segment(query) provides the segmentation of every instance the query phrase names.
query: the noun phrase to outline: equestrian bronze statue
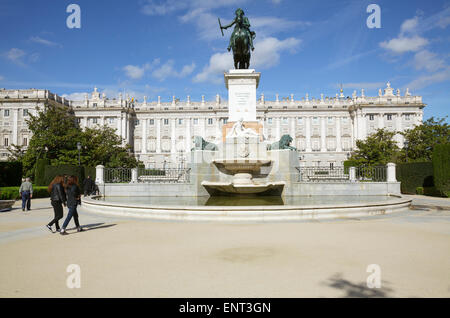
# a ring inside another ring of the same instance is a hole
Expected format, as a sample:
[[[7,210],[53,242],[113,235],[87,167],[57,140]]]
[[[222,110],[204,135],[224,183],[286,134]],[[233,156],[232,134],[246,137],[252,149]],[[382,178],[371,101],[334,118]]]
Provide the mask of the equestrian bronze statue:
[[[239,8],[235,12],[236,16],[232,22],[228,25],[224,26],[221,25],[220,18],[219,21],[219,25],[223,36],[223,30],[235,25],[234,30],[231,36],[228,48],[227,47],[228,51],[233,50],[233,54],[234,62],[235,69],[248,69],[250,65],[250,61],[251,53],[254,50],[253,41],[256,36],[256,33],[250,30],[250,23],[243,10]]]

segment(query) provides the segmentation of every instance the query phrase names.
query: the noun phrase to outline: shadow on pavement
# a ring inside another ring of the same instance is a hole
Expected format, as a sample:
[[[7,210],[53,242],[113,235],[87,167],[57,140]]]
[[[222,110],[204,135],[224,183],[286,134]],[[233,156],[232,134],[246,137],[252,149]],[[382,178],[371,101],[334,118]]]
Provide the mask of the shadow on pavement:
[[[93,223],[95,224],[91,224],[81,225],[82,228],[87,231],[99,229],[109,228],[110,227],[115,226],[118,224],[113,224],[97,223]],[[76,227],[72,228],[67,230],[76,230]]]
[[[382,281],[382,288],[377,289],[376,287],[372,289],[368,288],[366,282],[358,283],[354,283],[342,277],[342,274],[338,273],[331,277],[328,282],[324,283],[328,286],[339,290],[346,294],[341,297],[356,298],[375,298],[394,297],[390,294],[393,290],[390,288],[385,286],[389,282]]]

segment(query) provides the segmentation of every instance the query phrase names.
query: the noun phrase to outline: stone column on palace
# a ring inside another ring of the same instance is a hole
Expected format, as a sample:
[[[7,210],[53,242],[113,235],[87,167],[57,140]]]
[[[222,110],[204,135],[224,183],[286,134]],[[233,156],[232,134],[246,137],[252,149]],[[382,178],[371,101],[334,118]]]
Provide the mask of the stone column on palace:
[[[380,129],[384,128],[384,113],[380,113],[379,115],[378,113],[378,129]]]
[[[126,114],[124,118],[122,114],[121,118],[122,128],[122,133],[121,137],[125,140],[126,140]]]
[[[325,118],[323,115],[321,118],[320,116],[320,121],[321,129],[320,133],[321,137],[321,152],[325,152],[327,151],[326,142],[326,131],[325,122]]]
[[[172,118],[171,121],[171,153],[174,154],[176,153],[176,131],[175,124],[176,118]]]
[[[276,139],[277,141],[280,140],[281,136],[281,131],[280,120],[281,118],[279,117],[277,117],[275,118],[276,122]]]
[[[341,128],[341,118],[342,117],[338,116],[335,118],[336,122],[336,150],[337,152],[341,152],[342,151],[341,138],[341,133],[342,135]]]
[[[362,113],[361,114],[361,139],[366,139],[367,135],[367,119],[368,119],[366,114]]]
[[[292,138],[292,144],[295,148],[296,142],[296,128],[295,117],[291,117],[290,119],[289,117],[290,123],[290,135]]]
[[[305,127],[306,141],[306,152],[310,152],[312,151],[311,142],[311,118],[310,116],[306,116],[305,119],[306,123]]]
[[[122,115],[120,114],[117,119],[117,132],[118,136],[122,137]],[[87,127],[87,120],[88,119],[84,118],[86,121],[85,127]]]
[[[188,153],[190,152],[191,148],[193,148],[191,145],[191,120],[190,118],[186,118],[186,136],[185,152]]]
[[[105,124],[105,118],[106,117],[102,116],[100,118],[100,125],[102,128]]]
[[[161,118],[157,118],[156,121],[156,153],[160,154],[161,152]]]
[[[402,131],[402,113],[397,113],[396,116],[396,123],[395,128],[397,133],[396,136],[397,140],[399,144],[399,147],[403,147],[403,135],[402,135],[398,133]]]
[[[147,152],[147,118],[144,118],[140,121],[142,121],[142,139],[141,152],[142,154],[146,154]]]
[[[216,138],[215,143],[217,143],[222,140],[222,133],[220,129],[220,117],[217,115],[215,119],[215,130]]]
[[[17,145],[18,143],[18,131],[19,129],[18,124],[19,110],[17,109],[13,109],[12,113],[13,117],[13,131],[12,144]]]

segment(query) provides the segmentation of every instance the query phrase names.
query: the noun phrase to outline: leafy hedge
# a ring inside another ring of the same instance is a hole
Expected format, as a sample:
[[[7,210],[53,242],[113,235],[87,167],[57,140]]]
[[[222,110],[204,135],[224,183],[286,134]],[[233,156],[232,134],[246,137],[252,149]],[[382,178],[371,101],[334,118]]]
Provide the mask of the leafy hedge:
[[[58,175],[74,175],[78,177],[80,185],[81,184],[82,184],[85,176],[83,167],[79,166],[67,165],[54,166],[48,165],[45,168],[45,178],[44,176],[45,184],[47,185]]]
[[[416,189],[421,186],[424,190],[424,194],[432,195],[434,186],[433,173],[433,164],[430,162],[421,162],[419,163],[409,163],[397,164],[396,168],[396,172],[397,180],[401,182],[401,192],[407,194],[416,194]]]
[[[40,159],[38,160],[37,160],[35,168],[35,176],[34,183],[39,186],[44,186],[48,184],[48,183],[45,182],[45,171],[46,165],[50,164],[48,159]]]
[[[11,186],[17,186],[21,184],[22,172],[22,163],[17,161],[13,161],[15,162],[0,162],[0,187]]]
[[[20,186],[16,187],[4,187],[0,188],[0,200],[16,200],[20,199],[20,197],[19,190]],[[50,196],[50,195],[46,186],[33,186],[33,198],[46,198]]]
[[[442,194],[448,196],[447,193],[450,192],[450,144],[449,143],[445,144],[439,144],[435,146],[433,153],[433,160],[432,160],[434,176],[434,182],[437,190]]]
[[[356,161],[352,160],[347,160],[343,162],[344,166],[344,173],[347,174],[349,173],[349,168],[352,167],[357,167],[358,165]]]

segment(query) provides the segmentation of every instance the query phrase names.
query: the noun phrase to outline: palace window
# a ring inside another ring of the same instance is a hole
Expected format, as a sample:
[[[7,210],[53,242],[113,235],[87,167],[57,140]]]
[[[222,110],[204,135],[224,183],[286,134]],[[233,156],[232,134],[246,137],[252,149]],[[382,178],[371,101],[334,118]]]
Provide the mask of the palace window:
[[[9,139],[10,138],[6,137],[4,139],[4,146],[7,147],[9,146]]]
[[[226,118],[223,119],[223,124],[227,124],[228,123],[228,119]]]
[[[93,124],[97,124],[97,118],[93,118],[92,120]]]
[[[198,118],[194,118],[193,120],[193,124],[196,125],[198,125]]]
[[[9,109],[5,109],[4,112],[4,117],[9,117],[10,115],[10,113]]]
[[[333,123],[333,117],[328,117],[328,123],[331,124]]]
[[[313,124],[319,124],[319,118],[317,117],[313,117]]]
[[[135,126],[137,126],[141,123],[140,122],[139,120],[135,120]]]
[[[272,118],[268,118],[268,124],[271,125],[272,125],[273,121],[273,119]]]
[[[304,118],[300,117],[298,119],[298,125],[302,125],[303,123],[303,119]]]
[[[28,109],[23,109],[23,117],[27,117],[28,115]]]
[[[405,120],[409,121],[410,119],[410,114],[405,114]]]
[[[212,118],[208,118],[208,125],[212,125],[213,123],[213,119]]]
[[[178,119],[178,125],[183,125],[183,119]]]
[[[288,118],[284,117],[283,119],[282,117],[282,123],[284,124],[288,124]]]
[[[369,116],[369,120],[372,121],[374,120],[374,115],[372,114],[370,115]]]
[[[163,124],[165,125],[169,125],[169,119],[164,119]]]
[[[27,137],[24,137],[23,140],[23,146],[27,146],[28,144],[28,142]]]
[[[150,119],[149,122],[150,125],[154,125],[154,119]]]
[[[108,122],[111,124],[115,123],[114,122],[114,118],[113,117],[109,117],[111,118],[108,118]]]
[[[392,115],[390,114],[387,115],[387,120],[390,121],[392,120]]]
[[[97,103],[93,103],[93,107],[97,107]]]
[[[79,124],[81,123],[81,118],[77,118],[76,120],[78,125]]]

